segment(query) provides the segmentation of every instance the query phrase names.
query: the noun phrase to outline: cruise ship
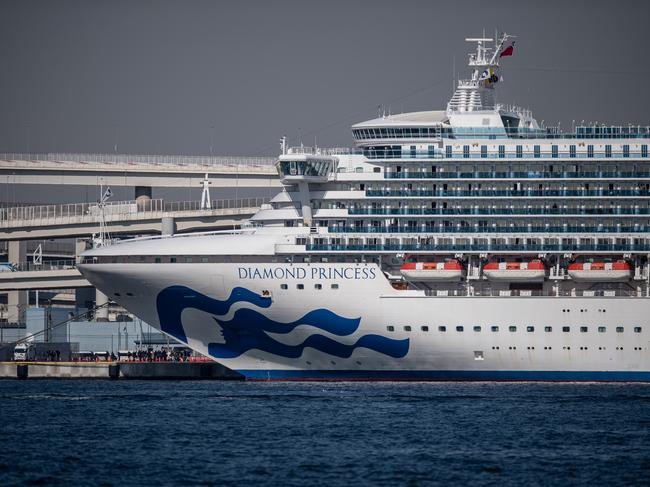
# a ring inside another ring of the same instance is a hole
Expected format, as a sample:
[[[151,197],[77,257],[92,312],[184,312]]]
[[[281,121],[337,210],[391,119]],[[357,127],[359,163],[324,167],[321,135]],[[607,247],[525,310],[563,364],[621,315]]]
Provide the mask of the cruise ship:
[[[497,380],[650,381],[650,168],[648,127],[581,124],[565,131],[539,124],[528,109],[497,104],[495,92],[503,83],[501,67],[514,52],[514,36],[466,39],[477,47],[469,57],[470,79],[460,80],[445,110],[387,114],[352,126],[353,149],[290,148],[284,138],[276,166],[284,189],[237,231],[133,239],[88,250],[80,259],[79,270],[96,287],[137,316],[195,350],[252,380]]]

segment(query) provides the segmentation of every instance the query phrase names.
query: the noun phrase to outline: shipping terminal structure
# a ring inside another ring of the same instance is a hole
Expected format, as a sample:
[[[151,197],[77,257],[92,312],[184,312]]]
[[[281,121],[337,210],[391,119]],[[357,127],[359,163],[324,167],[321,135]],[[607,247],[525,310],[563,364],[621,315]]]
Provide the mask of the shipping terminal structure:
[[[246,377],[255,379],[356,380],[499,380],[650,381],[650,160],[648,156],[649,128],[581,123],[566,132],[539,124],[528,109],[497,104],[495,91],[503,82],[499,66],[514,53],[514,36],[503,34],[494,39],[472,38],[477,50],[469,56],[470,79],[460,80],[446,110],[388,114],[352,126],[353,149],[291,148],[284,139],[276,167],[285,189],[255,214],[248,225],[237,231],[134,239],[97,247],[83,255],[79,271],[105,294],[153,326]]]

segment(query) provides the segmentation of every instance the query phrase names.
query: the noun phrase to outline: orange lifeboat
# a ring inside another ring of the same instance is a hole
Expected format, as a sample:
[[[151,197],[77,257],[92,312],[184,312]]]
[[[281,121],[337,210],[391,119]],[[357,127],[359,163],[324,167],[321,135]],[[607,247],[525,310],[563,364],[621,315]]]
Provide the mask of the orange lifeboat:
[[[489,280],[498,281],[520,282],[543,281],[546,274],[545,264],[540,259],[534,259],[529,261],[507,261],[499,262],[495,261],[486,263],[483,267],[483,273]]]
[[[457,259],[449,259],[448,260],[439,262],[407,262],[401,266],[400,271],[404,278],[411,281],[457,281],[461,279],[462,275],[462,265]]]
[[[571,278],[577,281],[588,281],[615,282],[628,281],[632,276],[632,269],[630,264],[624,260],[618,260],[613,262],[599,261],[591,262],[573,263],[568,266],[568,273]]]

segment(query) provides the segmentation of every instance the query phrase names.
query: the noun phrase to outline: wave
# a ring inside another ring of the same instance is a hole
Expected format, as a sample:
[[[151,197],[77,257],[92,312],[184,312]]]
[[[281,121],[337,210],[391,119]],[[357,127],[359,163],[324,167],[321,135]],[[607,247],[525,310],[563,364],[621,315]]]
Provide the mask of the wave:
[[[276,321],[253,309],[241,308],[236,311],[231,320],[225,320],[212,316],[221,329],[224,343],[208,343],[208,353],[215,358],[235,358],[253,349],[262,351],[287,358],[299,358],[303,353],[305,348],[311,348],[339,358],[349,358],[356,348],[366,348],[396,358],[404,357],[409,350],[409,339],[398,340],[372,334],[362,336],[353,344],[344,344],[320,334],[311,334],[302,343],[295,345],[287,345],[272,338],[268,333],[287,334],[295,330],[297,326],[308,325],[338,336],[348,336],[358,330],[361,318],[346,318],[326,309],[312,310],[297,320],[285,323]],[[161,291],[157,297],[157,307],[161,328],[165,332],[186,343],[187,338],[183,328],[181,317],[183,311],[188,308],[194,308],[210,314],[222,316],[228,313],[233,304],[239,302],[247,302],[262,308],[269,308],[272,303],[271,298],[261,296],[247,289],[239,287],[234,288],[227,300],[220,300],[209,297],[184,286],[172,286]]]
[[[234,287],[227,300],[219,300],[195,291],[185,286],[175,285],[164,289],[157,295],[156,306],[162,331],[171,335],[187,344],[187,337],[182,325],[181,314],[185,308],[194,308],[211,314],[222,315],[227,314],[232,305],[239,302],[247,302],[262,308],[267,308],[271,306],[272,302],[271,298],[261,296],[243,287]]]

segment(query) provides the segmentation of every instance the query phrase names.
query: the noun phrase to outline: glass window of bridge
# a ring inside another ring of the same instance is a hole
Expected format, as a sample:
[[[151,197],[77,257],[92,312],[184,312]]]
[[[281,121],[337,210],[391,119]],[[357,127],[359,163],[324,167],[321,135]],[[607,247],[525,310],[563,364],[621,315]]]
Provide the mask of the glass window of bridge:
[[[576,156],[576,146],[574,145],[570,145],[569,150],[569,154],[571,158],[575,158]]]
[[[516,148],[516,157],[520,158],[523,157],[523,148],[521,145],[517,145]]]
[[[446,157],[451,158],[453,154],[453,150],[452,146],[447,145],[445,149],[445,153]]]
[[[620,326],[616,327],[616,332],[618,333],[622,333],[624,332],[624,328],[623,326]]]
[[[558,156],[558,146],[556,145],[552,145],[552,156],[553,158],[557,158]]]
[[[634,332],[636,333],[640,333],[642,332],[642,328],[643,327],[638,326],[634,327]]]
[[[648,146],[647,144],[643,144],[641,147],[641,156],[645,158],[649,157],[648,156]]]
[[[534,157],[539,158],[541,154],[541,150],[539,145],[534,145]]]
[[[470,146],[468,145],[464,145],[463,148],[463,157],[465,158],[469,158],[470,156]]]
[[[509,331],[512,332],[516,332],[517,330],[517,326],[509,326]]]
[[[605,333],[606,331],[606,327],[604,326],[599,326],[598,328],[598,332],[601,333]]]
[[[480,332],[481,330],[481,326],[477,326],[479,325],[475,326],[474,325],[473,330],[475,332]]]
[[[487,151],[487,147],[486,145],[482,145],[481,148],[481,158],[487,158],[488,153]]]
[[[503,145],[499,145],[498,150],[498,157],[501,158],[505,158],[505,146]]]
[[[630,155],[630,147],[628,144],[624,144],[626,145],[623,145],[623,157],[629,157]]]
[[[438,327],[438,331],[442,332],[446,332],[446,326],[443,325]]]
[[[462,332],[464,331],[464,327],[462,326],[456,326],[456,331],[458,332]]]
[[[612,148],[611,144],[607,144],[606,146],[605,144],[605,157],[609,157],[608,158],[612,157]]]

